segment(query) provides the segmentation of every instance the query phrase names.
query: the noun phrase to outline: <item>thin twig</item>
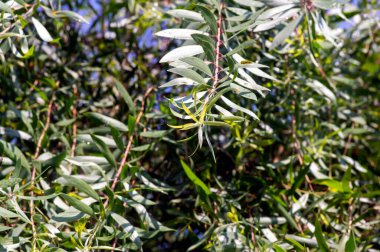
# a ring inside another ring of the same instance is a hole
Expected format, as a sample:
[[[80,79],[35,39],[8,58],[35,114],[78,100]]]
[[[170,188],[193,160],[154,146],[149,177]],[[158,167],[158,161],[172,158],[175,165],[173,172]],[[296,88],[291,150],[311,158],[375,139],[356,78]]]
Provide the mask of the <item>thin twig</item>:
[[[222,69],[220,65],[219,64],[223,57],[223,55],[220,51],[220,49],[223,44],[223,42],[221,38],[222,35],[223,23],[222,11],[223,7],[222,1],[220,1],[220,15],[217,22],[218,30],[217,28],[216,43],[216,47],[214,51],[216,56],[214,62],[211,63],[214,65],[214,75],[212,76],[213,82],[212,88],[210,89],[208,94],[205,100],[204,105],[206,108],[208,103],[213,96],[216,92],[216,89],[219,82],[219,77]]]
[[[216,48],[215,50],[216,56],[214,64],[215,68],[214,67],[213,86],[212,88],[214,92],[216,88],[219,81],[219,76],[221,71],[221,67],[219,66],[220,60],[221,60],[223,56],[220,51],[220,49],[223,43],[221,39],[222,31],[222,22],[223,20],[221,12],[222,12],[223,5],[224,4],[220,3],[220,15],[217,22],[218,27],[216,41]]]
[[[34,155],[33,160],[35,160],[38,158],[42,144],[42,142],[50,125],[52,111],[53,107],[53,103],[55,99],[56,94],[56,90],[53,90],[51,99],[50,100],[48,107],[47,116],[46,122],[44,127],[39,138],[36,149]],[[35,250],[37,235],[36,227],[34,221],[35,208],[34,201],[35,200],[31,199],[30,204],[30,216],[32,228],[33,235],[33,239],[32,243],[33,251],[35,251]],[[31,197],[35,196],[34,195],[34,191],[36,172],[36,167],[33,165],[31,177]],[[59,80],[56,85],[58,89],[59,84]]]
[[[0,32],[0,35],[4,35],[5,34],[16,26],[17,23],[21,22],[19,18],[13,23],[9,25],[11,26],[9,26]],[[24,19],[27,19],[28,15],[29,15],[34,12],[33,11],[35,6],[35,4],[29,5],[30,4],[26,4],[26,7],[30,7],[30,9],[22,15],[20,16]]]
[[[125,150],[124,154],[119,167],[117,171],[111,187],[112,191],[115,189],[120,177],[120,175],[125,164],[131,149],[133,141],[134,141],[136,129],[138,124],[139,124],[145,109],[145,102],[147,98],[150,94],[155,88],[156,87],[150,87],[145,93],[142,101],[141,108],[135,122],[133,133],[130,135],[127,146]],[[115,239],[112,245],[112,250],[110,251],[114,251],[116,247],[117,243],[117,239]],[[104,206],[106,208],[109,202],[109,198],[107,198],[105,203]]]
[[[72,159],[75,155],[75,151],[77,143],[77,114],[78,96],[78,90],[76,85],[73,85],[73,92],[75,99],[74,104],[73,102],[72,112],[74,121],[72,129],[72,137],[71,154]],[[69,169],[69,173],[71,174],[72,169],[72,165],[70,162]]]
[[[347,154],[348,150],[350,147],[350,146],[352,139],[352,135],[350,134],[344,148],[343,155],[345,156]]]
[[[303,155],[300,149],[300,143],[297,136],[296,129],[296,121],[295,114],[293,114],[292,117],[292,134],[294,141],[294,146],[297,154],[297,158],[301,167],[302,166],[304,165]],[[305,179],[311,191],[314,191],[310,178],[309,179],[308,175],[305,175]],[[295,108],[295,100],[293,100],[293,105]],[[294,94],[294,90],[292,88],[291,93]]]
[[[137,126],[139,124],[145,109],[145,103],[146,99],[155,88],[156,87],[150,87],[146,92],[144,95],[142,102],[140,111],[136,119],[136,120],[133,133],[130,135],[127,146],[123,155],[123,157],[120,164],[115,176],[112,184],[111,189],[114,190],[119,180],[120,176],[120,175],[125,164],[132,147],[132,144],[134,140]],[[107,199],[105,203],[105,207],[108,205],[109,199]]]

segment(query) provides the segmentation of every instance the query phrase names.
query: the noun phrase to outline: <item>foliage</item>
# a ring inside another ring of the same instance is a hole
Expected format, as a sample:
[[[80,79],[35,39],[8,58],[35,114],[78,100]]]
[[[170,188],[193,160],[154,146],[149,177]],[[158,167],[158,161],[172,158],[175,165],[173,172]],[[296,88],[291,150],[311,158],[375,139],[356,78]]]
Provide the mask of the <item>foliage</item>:
[[[133,251],[137,250],[168,251],[198,250],[217,251],[379,251],[380,141],[379,89],[380,68],[378,3],[365,1],[356,3],[330,0],[296,1],[269,0],[253,1],[240,0],[175,2],[163,1],[16,1],[0,2],[1,17],[0,46],[0,136],[0,249],[8,251]]]

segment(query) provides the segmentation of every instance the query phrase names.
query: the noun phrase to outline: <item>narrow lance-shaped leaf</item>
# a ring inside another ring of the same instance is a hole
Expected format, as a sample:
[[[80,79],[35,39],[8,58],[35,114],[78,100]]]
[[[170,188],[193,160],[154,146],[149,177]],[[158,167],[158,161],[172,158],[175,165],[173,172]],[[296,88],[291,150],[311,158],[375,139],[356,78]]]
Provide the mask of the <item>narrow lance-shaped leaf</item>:
[[[110,215],[122,229],[126,234],[130,234],[129,239],[139,247],[137,248],[141,248],[142,245],[141,240],[138,234],[135,229],[130,223],[129,221],[128,221],[123,217],[113,212],[112,211]]]
[[[47,42],[49,42],[53,41],[53,39],[50,34],[44,26],[36,19],[32,17],[32,21],[36,29],[38,34],[41,39]]]
[[[257,120],[259,120],[259,119],[256,115],[256,114],[252,112],[252,111],[242,107],[234,103],[225,97],[223,96],[221,96],[221,98],[225,104],[229,106],[234,109],[238,110],[249,115],[253,118]]]
[[[293,32],[301,21],[303,17],[303,15],[300,15],[297,17],[283,28],[275,37],[269,49],[271,50],[275,48],[284,42]]]
[[[95,143],[96,145],[99,149],[110,164],[114,167],[118,166],[117,165],[115,158],[112,153],[108,147],[101,139],[94,135],[91,135],[91,137]]]
[[[173,10],[169,10],[167,13],[175,17],[193,21],[200,22],[204,23],[205,21],[202,16],[202,15],[196,12],[187,10],[179,9],[175,9]]]
[[[211,77],[212,75],[212,73],[208,65],[202,60],[198,58],[194,57],[187,57],[180,60],[194,67],[198,70],[201,71]]]
[[[120,94],[123,98],[125,102],[128,106],[129,109],[131,113],[135,115],[136,113],[136,108],[130,95],[127,90],[126,90],[122,84],[122,83],[115,79],[114,79],[116,86]]]
[[[17,214],[10,211],[4,208],[0,207],[0,216],[4,218],[18,218],[19,216]]]
[[[191,40],[193,39],[191,35],[194,34],[202,34],[207,36],[208,34],[208,33],[196,30],[190,29],[168,29],[160,31],[154,34],[157,36],[175,39]]]
[[[178,60],[182,58],[188,57],[196,55],[203,53],[203,50],[201,46],[199,45],[189,45],[187,46],[183,46],[175,49],[164,55],[160,61],[160,63],[164,63]]]
[[[322,229],[321,227],[318,219],[316,219],[315,224],[315,230],[314,234],[317,240],[320,251],[324,252],[328,252],[330,251],[325,239],[325,237],[323,235]]]
[[[209,26],[211,30],[214,34],[217,34],[218,27],[217,24],[216,19],[214,15],[214,14],[207,8],[203,6],[199,5],[196,7],[198,11],[200,11],[202,16],[206,22]]]
[[[181,160],[181,164],[188,178],[197,186],[201,188],[206,195],[211,195],[211,192],[209,188],[205,185],[203,181],[199,179],[196,175],[191,169],[185,162]]]
[[[65,199],[69,204],[78,210],[91,216],[95,215],[94,214],[94,212],[91,207],[90,207],[84,203],[77,199],[66,194],[61,194],[61,197]]]
[[[98,201],[100,201],[100,197],[99,196],[94,189],[91,188],[87,183],[80,179],[70,176],[63,175],[63,176],[67,182],[67,186],[68,185],[78,188],[78,190],[84,193],[89,196]]]
[[[109,125],[119,130],[124,132],[128,132],[128,127],[123,123],[115,119],[95,112],[88,112],[90,113],[86,113],[86,116],[94,118],[102,122],[107,125]]]
[[[205,83],[204,78],[196,72],[190,69],[180,68],[174,68],[167,71],[174,73],[175,73],[189,79],[193,80],[198,83],[201,84]]]

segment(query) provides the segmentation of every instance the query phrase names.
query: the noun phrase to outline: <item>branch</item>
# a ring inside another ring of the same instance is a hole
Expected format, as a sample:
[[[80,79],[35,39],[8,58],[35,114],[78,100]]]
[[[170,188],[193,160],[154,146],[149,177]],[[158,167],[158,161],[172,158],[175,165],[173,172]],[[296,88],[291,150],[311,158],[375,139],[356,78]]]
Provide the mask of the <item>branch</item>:
[[[74,121],[72,131],[72,138],[71,153],[71,157],[74,157],[75,155],[75,150],[77,143],[77,113],[78,95],[78,90],[76,85],[73,85],[73,92],[75,99],[72,109],[72,112]],[[69,169],[69,173],[71,174],[72,169],[72,165],[70,162]]]
[[[222,31],[222,22],[223,20],[221,12],[222,12],[223,5],[224,4],[220,3],[220,14],[219,18],[217,22],[218,28],[216,40],[216,48],[215,50],[216,56],[214,64],[215,68],[214,69],[214,71],[212,92],[211,92],[212,94],[215,90],[219,81],[219,76],[221,71],[221,67],[219,65],[220,60],[222,59],[223,55],[220,51],[220,47],[224,44],[223,43],[221,39]]]
[[[300,164],[300,166],[302,166],[304,165],[304,161],[302,153],[300,149],[300,145],[301,146],[297,136],[296,129],[296,121],[295,114],[293,114],[292,117],[292,136],[294,140],[294,145],[297,155],[298,160]],[[314,190],[309,177],[307,176],[309,175],[305,175],[305,179],[311,191],[315,191]],[[291,94],[294,95],[294,89],[291,89]],[[292,101],[294,107],[295,109],[295,100]]]
[[[52,111],[53,107],[53,103],[56,95],[56,91],[54,90],[53,90],[51,99],[50,100],[48,107],[47,116],[46,122],[42,132],[41,132],[34,155],[33,160],[35,160],[38,158],[42,143],[42,142],[47,131],[50,125]],[[34,218],[35,208],[34,201],[35,200],[31,199],[30,204],[30,215],[31,223],[32,227],[33,237],[32,243],[33,251],[35,250],[37,235],[36,227],[34,222]],[[33,167],[31,177],[31,197],[35,196],[34,195],[34,191],[36,172],[36,168],[33,164]],[[57,88],[59,87],[59,80],[56,84]]]
[[[155,88],[156,87],[150,87],[145,93],[142,102],[141,108],[136,120],[133,133],[130,135],[127,146],[123,155],[123,157],[120,164],[115,176],[112,184],[111,189],[114,190],[119,180],[120,176],[120,175],[125,164],[132,147],[132,144],[134,140],[137,126],[139,124],[145,109],[145,103],[146,99]],[[105,203],[105,207],[108,205],[109,199],[107,199]]]

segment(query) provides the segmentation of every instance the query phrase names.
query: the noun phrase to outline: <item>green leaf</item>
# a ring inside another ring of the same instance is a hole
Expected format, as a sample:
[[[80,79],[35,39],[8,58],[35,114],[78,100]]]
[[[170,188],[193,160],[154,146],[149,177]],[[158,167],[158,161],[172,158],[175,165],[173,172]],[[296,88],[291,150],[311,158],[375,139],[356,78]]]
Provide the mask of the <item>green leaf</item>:
[[[45,195],[41,196],[26,196],[18,195],[17,197],[21,199],[30,200],[39,201],[51,199],[55,198],[61,194],[52,193],[54,194]]]
[[[241,51],[249,46],[250,46],[257,43],[257,41],[255,40],[249,40],[247,41],[246,41],[241,44],[232,50],[227,53],[226,56],[231,56]]]
[[[178,60],[182,58],[188,57],[200,54],[204,52],[202,47],[199,45],[186,45],[188,46],[184,46],[174,49],[166,54],[161,58],[160,63],[164,63],[171,62]],[[193,36],[196,35],[200,35],[198,34],[193,34]]]
[[[194,57],[185,57],[187,58],[183,58],[180,60],[194,67],[200,71],[201,71],[211,77],[212,77],[212,73],[208,65],[202,60],[198,58]]]
[[[231,125],[227,123],[218,121],[204,121],[204,124],[210,126],[226,127],[231,127]]]
[[[314,234],[317,240],[319,248],[320,251],[324,252],[328,252],[330,251],[325,239],[325,236],[324,238],[323,233],[318,219],[316,219],[315,224],[315,230]]]
[[[14,33],[10,32],[12,33],[1,33],[0,35],[0,39],[4,39],[12,37],[24,37],[24,36],[18,33]]]
[[[284,42],[294,31],[300,22],[302,21],[303,15],[300,15],[297,17],[283,28],[275,37],[269,49],[270,50],[274,49],[275,48]]]
[[[356,252],[357,248],[355,238],[354,232],[352,231],[351,230],[350,236],[347,242],[346,243],[345,248],[345,252]]]
[[[0,225],[0,232],[6,231],[12,229],[12,227],[11,227]]]
[[[200,11],[202,16],[210,28],[213,33],[214,34],[216,35],[218,31],[218,27],[216,19],[213,13],[207,8],[203,6],[199,5],[197,5],[196,8],[199,12]]]
[[[221,96],[221,98],[225,104],[232,108],[240,111],[249,115],[254,119],[259,120],[259,119],[256,115],[256,114],[252,112],[252,111],[242,107],[234,103],[225,97],[223,96]]]
[[[112,127],[111,128],[111,134],[116,144],[118,149],[123,151],[124,149],[124,144],[122,140],[122,136],[118,130]]]
[[[136,118],[130,115],[128,117],[128,123],[129,133],[130,135],[134,133],[135,130]]]
[[[9,187],[13,187],[14,186],[23,180],[19,178],[7,178],[0,181],[0,187],[1,189]]]
[[[297,251],[305,251],[305,247],[300,244],[300,243],[293,239],[289,237],[285,237],[285,241],[289,243],[290,244],[291,244],[295,247]]]
[[[152,145],[150,144],[146,144],[144,145],[133,147],[130,149],[133,151],[139,152],[143,152],[149,150]]]
[[[344,192],[351,192],[351,189],[349,185],[351,178],[351,167],[349,167],[346,171],[342,179],[342,188]]]
[[[65,199],[69,204],[78,210],[91,216],[94,216],[94,212],[91,207],[90,207],[84,203],[77,199],[66,194],[61,194],[61,197]]]
[[[216,224],[214,223],[213,223],[204,234],[200,240],[188,248],[187,251],[192,251],[200,247],[203,243],[207,242],[207,241],[209,238],[213,233],[213,232],[216,228]]]
[[[344,192],[343,187],[341,181],[339,181],[332,179],[317,179],[319,180],[314,180],[313,183],[328,186],[331,191],[336,192]]]
[[[330,0],[313,0],[313,5],[315,5],[315,6],[324,10],[329,10],[337,6],[339,2],[340,1]]]
[[[286,250],[279,245],[275,244],[273,244],[273,248],[274,248],[276,252],[286,252]]]
[[[186,78],[188,78],[195,81],[196,82],[200,84],[204,84],[205,82],[203,77],[193,70],[184,68],[175,68],[168,70],[168,71],[182,76]]]
[[[202,16],[202,15],[196,12],[187,10],[179,9],[175,9],[173,10],[169,10],[167,13],[175,17],[184,19],[193,21],[200,22],[204,23],[205,21]]]
[[[135,228],[131,225],[129,221],[128,221],[123,217],[113,212],[111,212],[110,215],[122,229],[124,233],[129,234],[129,237],[132,242],[140,249],[141,249],[142,245],[142,243],[138,233],[136,232]]]
[[[307,86],[311,87],[314,91],[323,96],[329,101],[336,103],[336,97],[332,91],[320,82],[316,80],[311,80],[306,83]]]
[[[84,212],[81,212],[76,209],[70,208],[60,213],[53,216],[52,217],[53,220],[57,222],[71,222],[76,221],[82,218],[85,214]]]
[[[116,79],[114,78],[115,83],[118,90],[120,94],[123,98],[125,102],[128,106],[129,110],[132,114],[136,115],[136,108],[130,95],[126,89],[124,88],[123,84]]]
[[[233,33],[239,33],[250,28],[254,26],[255,24],[256,19],[252,18],[251,19],[243,23],[237,25],[226,30],[226,32]]]
[[[19,216],[15,213],[8,210],[4,208],[0,207],[0,216],[4,218],[19,218]]]
[[[13,12],[11,8],[6,3],[0,2],[0,11],[4,11],[12,14]]]
[[[9,157],[12,161],[16,163],[17,159],[20,159],[21,163],[21,165],[29,171],[30,171],[30,166],[26,158],[19,148],[16,146],[10,144],[2,140],[0,140],[0,154]]]
[[[261,7],[263,6],[265,2],[256,1],[252,0],[233,0],[237,3],[244,6],[251,7]]]
[[[240,95],[241,96],[252,100],[257,101],[257,97],[252,91],[234,83],[231,83],[230,86],[236,94]]]
[[[22,58],[24,59],[28,59],[32,57],[34,55],[34,51],[35,47],[33,44],[28,50],[29,51],[25,52]]]
[[[160,86],[160,88],[164,88],[176,86],[187,85],[192,86],[196,84],[194,81],[188,78],[180,77],[182,78],[176,78]]]
[[[67,186],[72,186],[76,188],[80,191],[84,193],[94,199],[98,201],[102,201],[101,200],[99,196],[95,190],[90,187],[87,183],[82,180],[71,176],[63,175],[63,179],[64,177],[67,182]]]
[[[109,163],[114,167],[118,166],[117,165],[115,158],[112,153],[108,147],[101,139],[96,136],[91,134],[91,137],[95,143],[98,148],[102,153]]]
[[[215,51],[214,53],[215,43],[216,43],[213,39],[208,36],[206,36],[199,34],[193,34],[192,36],[193,38],[200,47],[201,45],[202,51],[206,54],[206,58],[210,61],[213,62],[215,59]]]
[[[181,160],[181,164],[188,178],[197,186],[202,189],[203,192],[207,195],[211,195],[212,193],[209,188],[205,185],[203,181],[199,179],[196,175],[191,169],[185,162]]]
[[[64,159],[67,155],[67,153],[68,152],[64,151],[63,152],[56,155],[46,160],[41,161],[41,165],[43,169],[49,168],[52,167],[59,167],[59,166]]]
[[[165,130],[158,130],[156,131],[151,131],[141,132],[140,135],[141,137],[150,138],[160,138],[166,135],[167,133],[167,131]]]
[[[32,16],[32,21],[36,29],[38,34],[41,39],[47,42],[49,42],[53,41],[53,39],[50,34],[44,26],[38,20],[33,17]]]
[[[81,23],[82,22],[89,24],[89,22],[83,17],[77,13],[72,11],[64,10],[58,10],[60,11],[55,11],[53,17],[67,17]]]
[[[89,112],[85,114],[85,115],[91,118],[94,118],[100,121],[105,124],[113,127],[119,130],[124,132],[128,132],[128,127],[123,123],[117,120],[107,116],[94,112]]]
[[[165,30],[155,33],[156,36],[175,39],[191,40],[193,39],[191,35],[194,34],[202,34],[207,36],[208,34],[208,33],[196,30],[190,29],[167,29]]]

